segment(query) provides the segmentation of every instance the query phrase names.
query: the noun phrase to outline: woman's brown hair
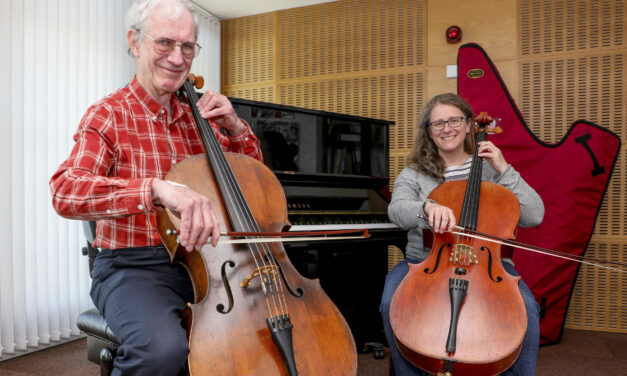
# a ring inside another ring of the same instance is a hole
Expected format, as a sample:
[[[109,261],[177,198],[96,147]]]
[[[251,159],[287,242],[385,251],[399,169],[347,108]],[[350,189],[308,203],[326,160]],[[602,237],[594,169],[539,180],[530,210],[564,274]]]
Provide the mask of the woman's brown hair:
[[[450,93],[438,95],[432,98],[422,110],[417,133],[413,148],[407,158],[407,162],[410,167],[423,174],[434,178],[439,181],[444,181],[444,161],[438,153],[437,147],[434,142],[428,130],[431,112],[435,106],[439,104],[452,105],[460,109],[467,118],[467,121],[471,124],[470,131],[466,136],[464,142],[464,149],[467,153],[472,155],[474,152],[475,142],[474,113],[472,108],[463,98],[456,94]]]

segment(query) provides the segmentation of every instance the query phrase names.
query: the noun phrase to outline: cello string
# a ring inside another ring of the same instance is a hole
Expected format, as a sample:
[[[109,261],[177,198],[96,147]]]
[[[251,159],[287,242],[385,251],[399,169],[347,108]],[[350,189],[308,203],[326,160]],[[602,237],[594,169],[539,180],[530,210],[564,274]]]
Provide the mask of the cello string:
[[[483,158],[478,156],[478,144],[476,144],[474,153],[473,162],[473,176],[472,207],[472,228],[476,229],[478,225],[479,208],[481,196],[481,187],[482,183],[481,180],[482,176]],[[477,136],[477,141],[481,141],[485,140],[485,132],[481,131]],[[470,243],[470,238],[466,236],[466,237]]]
[[[482,159],[478,155],[478,146],[475,145],[465,194],[462,207],[462,211],[460,215],[460,223],[461,223],[472,228],[476,228],[480,195],[481,183],[481,175]],[[463,264],[468,266],[469,258],[468,254],[470,247],[460,247],[463,251]],[[472,242],[469,237],[462,233],[461,236],[461,240],[466,246]],[[480,131],[476,137],[478,142],[485,139],[485,133]]]
[[[259,242],[252,242],[249,246],[252,253],[257,253],[263,264],[265,270],[269,270],[266,268],[268,263],[272,272],[264,274],[269,282],[269,288],[273,289],[270,295],[275,314],[271,313],[271,317],[277,316],[281,313],[287,313],[287,307],[283,285],[278,277],[278,266],[275,261],[268,246]],[[260,232],[260,229],[250,210],[246,210],[250,207],[244,205],[246,201],[240,188],[238,183],[233,175],[229,175],[229,180],[228,182],[230,186],[229,193],[231,195],[237,196],[237,198],[232,200],[235,204],[238,210],[238,219],[249,232]],[[274,292],[278,295],[278,305],[277,303]],[[263,277],[260,276],[261,283],[264,283]],[[245,238],[254,240],[254,237],[247,237]]]
[[[231,221],[236,226],[246,231],[253,231],[258,229],[256,222],[252,221],[247,218],[246,202],[244,197],[240,194],[241,190],[230,170],[224,163],[219,163],[218,167],[224,172],[225,182],[225,186],[222,193],[225,201],[228,201],[233,209]],[[257,244],[251,242],[247,247],[255,263],[258,273],[259,281],[262,288],[268,309],[269,317],[277,315],[280,310],[280,303],[277,304],[276,294],[278,291],[272,278],[273,272],[272,265],[270,268]]]
[[[278,305],[273,292],[270,296],[274,307],[275,314],[270,316],[277,316],[281,313],[287,313],[287,306],[284,288],[277,272],[279,270],[277,265],[268,246],[262,242],[250,242],[251,252],[258,254],[264,267],[264,270],[268,270],[266,261],[270,266],[271,273],[264,273],[269,282],[269,288],[278,295]],[[261,232],[260,228],[249,208],[250,208],[237,181],[232,173],[226,173],[228,187],[227,192],[237,212],[236,216],[242,227],[248,232]],[[227,166],[221,166],[226,170],[231,171]],[[254,240],[254,237],[246,237],[246,239]],[[260,275],[261,283],[265,282]]]
[[[483,162],[483,158],[478,156],[478,142],[485,141],[486,135],[482,127],[477,136],[477,144],[475,144],[475,148],[473,156],[472,169],[472,202],[472,213],[468,213],[473,217],[469,219],[472,220],[472,224],[470,228],[476,229],[478,224],[477,225],[477,221],[479,210],[480,197],[481,189],[481,183]]]
[[[263,266],[263,272],[260,268],[260,282],[263,286],[266,282],[269,290],[269,295],[265,298],[270,300],[268,304],[274,308],[270,310],[270,317],[278,316],[287,312],[287,303],[285,297],[285,291],[278,274],[279,269],[273,257],[269,247],[265,244],[259,244],[259,242],[255,242],[248,245],[252,254],[257,255]],[[241,227],[247,231],[252,232],[262,232],[258,224],[251,212],[249,206],[235,177],[232,173],[226,173],[227,193],[231,202],[235,209],[235,219],[241,223]],[[225,170],[232,171],[226,166],[221,166]]]
[[[228,200],[231,208],[235,211],[231,220],[238,220],[241,228],[250,230],[253,228],[246,228],[245,216],[241,214],[246,212],[242,207],[245,201],[238,201],[233,193],[239,191],[242,199],[241,190],[238,185],[233,183],[235,180],[232,171],[229,167],[224,154],[218,142],[216,137],[208,137],[210,131],[213,136],[213,132],[210,123],[200,115],[196,105],[198,98],[194,89],[190,81],[186,80],[184,87],[197,124],[202,131],[201,134],[206,146],[208,156],[213,168],[220,171],[213,171],[216,179],[221,176],[224,189],[220,190],[224,200]],[[273,304],[270,304],[265,282],[262,271],[268,270],[259,250],[257,246],[248,246],[249,250],[259,273],[259,278],[263,291],[270,317],[273,317],[271,306],[274,306],[274,312],[277,313],[277,305],[272,291],[270,297]],[[254,226],[258,228],[256,222],[252,222],[252,226]],[[255,255],[255,249],[259,255]],[[250,220],[248,225],[251,226]],[[262,269],[260,264],[264,266]]]
[[[264,246],[260,247],[258,243],[250,243],[248,247],[255,261],[259,275],[260,283],[265,292],[267,284],[268,292],[265,297],[268,305],[272,307],[269,313],[271,317],[278,316],[280,312],[284,312],[285,308],[281,296],[283,293],[282,285],[277,283],[276,274],[277,267],[269,255],[268,248]],[[234,210],[234,217],[230,220],[239,222],[239,227],[248,232],[259,232],[260,228],[251,213],[247,202],[238,183],[227,164],[225,159],[220,158],[220,169],[225,172],[225,193]]]
[[[481,163],[475,152],[471,164],[471,170],[468,179],[466,192],[462,212],[462,216],[465,224],[471,227],[476,227],[477,206],[478,195],[477,192],[477,177],[478,171],[477,166]],[[464,244],[470,244],[471,240],[464,234],[463,236]],[[466,250],[466,247],[461,248]]]

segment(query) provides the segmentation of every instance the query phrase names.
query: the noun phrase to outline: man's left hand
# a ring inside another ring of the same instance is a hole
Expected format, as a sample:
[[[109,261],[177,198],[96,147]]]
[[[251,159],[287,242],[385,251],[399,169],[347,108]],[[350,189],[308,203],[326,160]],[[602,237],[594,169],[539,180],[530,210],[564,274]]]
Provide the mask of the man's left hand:
[[[201,115],[205,118],[213,121],[228,131],[233,135],[237,135],[245,130],[246,126],[238,117],[231,103],[226,96],[209,90],[208,89],[198,101],[197,106]]]

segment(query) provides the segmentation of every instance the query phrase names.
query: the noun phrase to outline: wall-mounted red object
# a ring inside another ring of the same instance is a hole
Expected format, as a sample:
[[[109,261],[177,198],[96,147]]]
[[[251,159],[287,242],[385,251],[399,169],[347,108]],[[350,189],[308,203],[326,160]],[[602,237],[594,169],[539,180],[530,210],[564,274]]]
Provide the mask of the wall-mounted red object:
[[[456,43],[460,41],[461,41],[462,35],[462,31],[460,27],[456,26],[451,26],[447,28],[446,33],[446,39],[448,43]]]

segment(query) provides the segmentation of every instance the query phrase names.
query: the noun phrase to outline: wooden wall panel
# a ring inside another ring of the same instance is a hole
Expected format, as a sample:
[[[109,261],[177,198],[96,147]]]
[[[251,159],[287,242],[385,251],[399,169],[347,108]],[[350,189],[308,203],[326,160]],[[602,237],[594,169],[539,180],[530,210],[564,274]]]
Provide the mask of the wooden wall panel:
[[[259,101],[274,103],[278,103],[275,94],[275,86],[263,86],[257,87],[253,86],[251,87],[239,87],[230,91],[228,95],[231,97],[247,99],[253,99]]]
[[[627,173],[626,169],[627,107],[625,96],[627,89],[627,47],[625,43],[625,2],[617,0],[583,1],[544,1],[520,0],[520,7],[520,109],[529,126],[540,139],[550,143],[559,142],[573,122],[580,119],[590,121],[611,130],[621,138],[622,144],[617,163],[602,205],[586,255],[595,258],[626,262],[625,249],[627,242]],[[627,279],[620,273],[582,265],[574,289],[565,324],[566,328],[612,331],[627,333]]]
[[[281,42],[279,55],[280,73],[280,80],[300,79],[311,77],[422,66],[424,59],[424,11],[422,1],[339,1],[320,5],[287,10],[279,13],[280,33],[279,38]]]
[[[428,66],[440,66],[448,64],[456,64],[458,48],[460,44],[448,44],[445,39],[445,32],[448,27],[454,25],[459,26],[462,30],[462,43],[477,42],[490,53],[490,58],[494,61],[517,59],[517,2],[510,0],[480,0],[468,1],[456,0],[452,1],[430,0],[428,12]]]
[[[624,47],[625,39],[625,2],[621,0],[599,0],[595,1],[577,0],[520,0],[520,20],[521,56],[531,55],[565,53],[574,53],[584,50],[590,50],[607,48]]]
[[[390,175],[397,176],[401,171],[407,164],[406,159],[409,152],[401,151],[395,151],[391,152],[389,165],[390,169]],[[390,182],[390,188],[392,191],[394,186],[394,182],[392,179]]]
[[[228,87],[257,85],[261,83],[274,83],[276,37],[274,32],[275,18],[274,12],[254,16],[222,21],[221,40],[222,52],[221,56],[222,68],[222,92],[229,92]]]
[[[479,43],[487,52],[500,71],[505,82],[510,88],[516,88],[518,84],[518,68],[516,62],[518,52],[517,23],[517,2],[513,0],[477,0],[471,1],[455,0],[451,1],[432,0],[428,2],[427,50],[428,81],[426,96],[427,100],[435,95],[447,92],[457,93],[457,79],[446,79],[446,66],[457,64],[458,50],[461,44],[473,42]],[[445,35],[446,29],[454,24],[462,29],[462,39],[460,43],[451,44],[446,42]],[[515,100],[519,100],[515,90],[512,94]]]
[[[580,270],[570,303],[567,315],[566,327],[574,329],[604,331],[625,333],[627,326],[627,296],[625,289],[627,278],[622,274],[614,271],[591,267],[583,266]],[[597,242],[592,242],[587,249],[586,255],[590,257],[627,263],[627,256],[624,251],[627,247],[627,243],[624,239],[610,238],[596,238]]]
[[[404,255],[402,251],[402,250],[397,247],[393,246],[389,246],[388,249],[388,269],[391,270],[395,265],[403,260],[404,260]]]

